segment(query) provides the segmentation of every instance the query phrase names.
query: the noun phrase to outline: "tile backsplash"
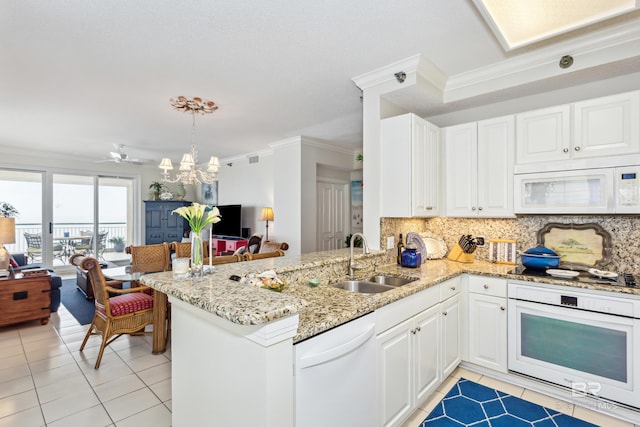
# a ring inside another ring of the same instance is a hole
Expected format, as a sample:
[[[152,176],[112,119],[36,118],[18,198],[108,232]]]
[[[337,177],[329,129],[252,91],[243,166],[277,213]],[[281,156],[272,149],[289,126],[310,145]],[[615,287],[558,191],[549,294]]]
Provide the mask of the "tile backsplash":
[[[596,223],[611,235],[612,243],[612,260],[610,264],[603,267],[610,271],[631,272],[640,273],[640,215],[582,215],[578,216],[558,215],[522,215],[515,218],[449,218],[445,217],[427,218],[381,218],[381,247],[386,247],[386,240],[387,236],[394,236],[397,240],[399,232],[405,236],[409,232],[428,232],[443,239],[450,250],[462,234],[470,234],[474,236],[482,236],[486,239],[517,239],[517,251],[523,251],[536,245],[538,231],[550,222],[574,224]],[[485,247],[477,249],[475,253],[478,260],[488,260],[488,243]],[[395,251],[390,251],[389,257],[395,257]]]

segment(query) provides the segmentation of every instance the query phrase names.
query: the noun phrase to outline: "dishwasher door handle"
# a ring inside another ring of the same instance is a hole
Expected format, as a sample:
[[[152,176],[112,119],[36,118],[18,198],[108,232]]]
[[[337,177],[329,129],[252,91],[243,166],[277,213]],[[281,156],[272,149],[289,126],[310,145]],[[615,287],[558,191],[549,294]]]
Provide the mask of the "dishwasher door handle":
[[[300,358],[299,368],[304,369],[328,362],[329,361],[335,359],[352,351],[364,344],[369,339],[372,337],[375,331],[375,325],[371,325],[367,330],[358,336],[351,340],[326,351],[305,356]]]

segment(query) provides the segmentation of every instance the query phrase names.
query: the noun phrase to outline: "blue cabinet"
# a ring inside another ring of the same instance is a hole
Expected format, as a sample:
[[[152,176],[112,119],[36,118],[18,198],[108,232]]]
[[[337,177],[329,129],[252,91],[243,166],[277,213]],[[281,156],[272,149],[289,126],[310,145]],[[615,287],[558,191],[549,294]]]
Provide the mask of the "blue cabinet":
[[[172,211],[183,206],[189,206],[193,202],[187,201],[145,201],[145,244],[156,244],[166,242],[180,242],[185,231],[190,231],[188,223],[185,219],[176,214],[172,214]]]

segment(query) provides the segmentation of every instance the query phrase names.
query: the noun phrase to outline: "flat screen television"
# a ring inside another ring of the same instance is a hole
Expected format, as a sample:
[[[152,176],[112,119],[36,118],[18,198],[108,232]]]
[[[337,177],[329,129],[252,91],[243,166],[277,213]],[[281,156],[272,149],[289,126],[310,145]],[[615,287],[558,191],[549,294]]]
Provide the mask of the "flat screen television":
[[[234,205],[221,205],[217,206],[220,212],[221,217],[221,221],[213,225],[212,233],[217,236],[224,237],[242,237],[242,207],[239,203]]]

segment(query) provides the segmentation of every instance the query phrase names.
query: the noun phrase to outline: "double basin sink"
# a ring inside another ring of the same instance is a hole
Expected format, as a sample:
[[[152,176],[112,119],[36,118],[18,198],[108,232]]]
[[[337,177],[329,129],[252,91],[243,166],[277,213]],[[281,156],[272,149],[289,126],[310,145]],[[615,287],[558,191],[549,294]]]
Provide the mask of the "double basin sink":
[[[368,294],[385,292],[415,281],[419,279],[408,279],[400,277],[383,275],[375,275],[363,280],[351,280],[343,281],[333,284],[332,286],[339,289],[343,289],[351,292]]]

